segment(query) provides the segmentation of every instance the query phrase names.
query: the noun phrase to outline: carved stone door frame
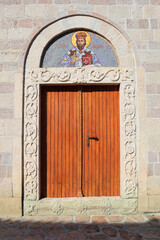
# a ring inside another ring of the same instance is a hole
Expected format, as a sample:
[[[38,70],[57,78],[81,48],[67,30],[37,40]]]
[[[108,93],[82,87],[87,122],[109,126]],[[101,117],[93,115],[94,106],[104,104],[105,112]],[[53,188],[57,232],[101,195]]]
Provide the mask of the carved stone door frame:
[[[137,191],[136,166],[136,122],[135,99],[135,84],[134,69],[128,68],[107,68],[69,68],[31,69],[26,71],[25,100],[25,109],[24,124],[25,128],[24,137],[25,140],[24,145],[24,174],[25,178],[24,187],[24,203],[25,215],[31,214],[34,215],[76,215],[80,214],[91,215],[100,215],[112,213],[130,213],[136,211],[137,207],[136,205]],[[54,199],[55,198],[47,199],[48,198],[40,199],[39,191],[40,187],[39,174],[39,126],[40,86],[47,84],[49,85],[76,84],[117,84],[121,85],[120,86],[120,152],[121,178],[120,176],[121,188],[121,192],[120,197],[97,197]]]
[[[44,215],[57,216],[61,215],[65,216],[70,215],[96,215],[119,214],[129,214],[137,212],[137,184],[138,186],[137,171],[136,140],[136,72],[134,60],[134,53],[129,43],[120,31],[107,22],[91,16],[79,15],[75,16],[70,16],[57,20],[42,30],[35,38],[27,52],[25,69],[24,96],[24,139],[23,144],[24,154],[23,158],[24,182],[24,194],[23,198],[24,215]],[[119,84],[120,88],[120,156],[120,197],[100,197],[66,198],[62,199],[54,198],[49,198],[40,199],[40,177],[39,134],[40,92],[41,85],[53,85],[55,84],[59,85],[68,84],[99,84]],[[47,68],[49,69],[40,68],[41,56],[45,47],[52,39],[65,31],[82,28],[94,31],[108,39],[113,45],[116,50],[120,63],[120,67],[116,68],[108,68],[104,67],[96,68],[93,67],[89,68]]]

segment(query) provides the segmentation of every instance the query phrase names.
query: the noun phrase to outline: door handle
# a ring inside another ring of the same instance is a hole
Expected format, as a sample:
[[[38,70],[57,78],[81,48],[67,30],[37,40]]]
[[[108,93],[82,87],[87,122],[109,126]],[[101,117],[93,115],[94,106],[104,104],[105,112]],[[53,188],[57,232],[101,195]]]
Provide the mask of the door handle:
[[[90,139],[92,139],[96,141],[100,140],[96,137],[91,137],[87,136],[87,144],[88,148],[90,145],[90,141],[89,143]]]

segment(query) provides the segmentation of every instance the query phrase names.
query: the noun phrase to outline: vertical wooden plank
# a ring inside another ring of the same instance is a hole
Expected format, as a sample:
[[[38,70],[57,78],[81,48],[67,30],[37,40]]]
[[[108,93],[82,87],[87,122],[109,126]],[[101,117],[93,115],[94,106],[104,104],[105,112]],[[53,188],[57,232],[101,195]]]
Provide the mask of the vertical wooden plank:
[[[99,196],[100,194],[100,185],[102,185],[102,179],[100,169],[102,162],[102,152],[100,150],[100,144],[102,139],[100,138],[102,137],[100,133],[101,123],[101,121],[100,110],[102,106],[100,106],[100,98],[101,92],[96,90],[95,93],[94,106],[95,104],[95,137],[96,137],[100,140],[96,141],[95,142],[95,196]]]
[[[70,184],[69,184],[70,168],[70,160],[69,162],[70,156],[70,126],[69,122],[70,118],[70,93],[68,90],[66,93],[66,100],[67,98],[66,105],[66,185],[65,183],[66,191],[66,197],[67,197],[71,196],[69,194],[69,190]]]
[[[50,145],[51,143],[50,135],[51,131],[51,118],[50,120],[51,112],[51,94],[49,91],[47,94],[47,127],[48,125],[47,130],[47,161],[48,159],[47,164],[47,196],[50,197],[50,182],[51,178],[50,173],[50,169],[51,169],[50,165],[51,151],[50,153],[51,147]]]
[[[111,137],[110,132],[111,134],[110,129],[110,89],[108,89],[108,91],[106,93],[107,98],[106,101],[107,118],[106,120],[107,122],[107,146],[106,150],[107,162],[107,196],[110,196],[110,183],[111,185],[110,178],[111,173],[110,168],[110,154],[111,156],[110,151],[110,135]]]
[[[55,96],[54,99],[54,113],[55,125],[54,132],[52,132],[52,137],[54,137],[55,141],[54,159],[54,164],[55,168],[54,175],[54,195],[53,193],[52,197],[57,197],[58,195],[58,177],[59,179],[58,172],[58,149],[59,135],[58,137],[59,133],[59,124],[58,126],[59,118],[59,95],[58,91],[55,91],[54,96]]]
[[[104,116],[102,120],[102,126],[104,127],[101,127],[101,135],[103,136],[102,139],[103,144],[104,142],[103,149],[103,160],[104,158],[102,169],[102,173],[104,174],[102,174],[104,179],[103,184],[103,190],[100,190],[103,192],[103,196],[107,196],[107,159],[108,161],[107,156],[108,147],[107,144],[107,122],[108,124],[107,119],[107,93],[109,92],[105,91],[102,91],[101,106],[102,104],[102,114],[104,114]]]
[[[50,197],[53,193],[54,196],[54,171],[55,173],[54,158],[55,144],[54,140],[56,139],[51,136],[51,143],[50,148],[51,148],[50,152],[51,152],[50,162],[51,160],[50,165],[50,169],[51,167],[50,172],[51,172],[50,181],[51,185],[50,190]],[[51,94],[51,119],[50,117],[51,125],[50,129],[51,133],[49,134],[52,134],[53,133],[55,129],[54,124],[55,120],[54,122],[54,99],[55,101],[54,96],[55,98],[54,93],[53,91],[49,94]]]
[[[62,93],[62,100],[61,98],[62,111],[61,115],[62,121],[61,119],[62,123],[61,128],[62,133],[62,137],[61,142],[62,140],[61,149],[61,153],[62,151],[61,156],[62,156],[61,159],[61,169],[62,167],[61,177],[62,191],[61,196],[64,197],[65,197],[65,186],[66,178],[65,174],[66,162],[65,150],[66,143],[65,138],[66,140],[66,128],[65,130],[66,117],[65,113],[66,109],[66,93],[63,88]]]
[[[116,100],[117,106],[116,105],[117,124],[117,142],[116,140],[117,146],[117,156],[116,154],[117,160],[117,174],[116,172],[117,178],[117,194],[115,195],[120,196],[120,114],[119,107],[120,109],[119,104],[119,86],[117,86]]]

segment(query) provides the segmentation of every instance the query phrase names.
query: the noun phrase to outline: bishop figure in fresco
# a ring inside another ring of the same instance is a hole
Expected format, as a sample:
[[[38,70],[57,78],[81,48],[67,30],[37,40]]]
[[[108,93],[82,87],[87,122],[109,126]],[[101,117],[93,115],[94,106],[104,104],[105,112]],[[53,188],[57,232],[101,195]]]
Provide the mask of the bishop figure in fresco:
[[[102,66],[97,57],[88,47],[91,41],[91,37],[89,33],[83,31],[79,31],[75,33],[72,36],[71,40],[73,45],[74,45],[74,49],[70,50],[69,51],[68,53],[64,55],[63,59],[58,63],[58,67],[78,67],[89,66],[100,67]]]

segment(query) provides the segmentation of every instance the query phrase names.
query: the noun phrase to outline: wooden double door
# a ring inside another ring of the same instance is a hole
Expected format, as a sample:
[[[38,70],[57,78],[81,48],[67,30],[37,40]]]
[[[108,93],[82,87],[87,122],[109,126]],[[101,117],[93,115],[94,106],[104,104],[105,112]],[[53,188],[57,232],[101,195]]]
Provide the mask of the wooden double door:
[[[61,86],[43,87],[41,93],[41,177],[41,197],[62,197],[93,196],[120,196],[120,138],[119,103],[119,85],[108,86]]]

